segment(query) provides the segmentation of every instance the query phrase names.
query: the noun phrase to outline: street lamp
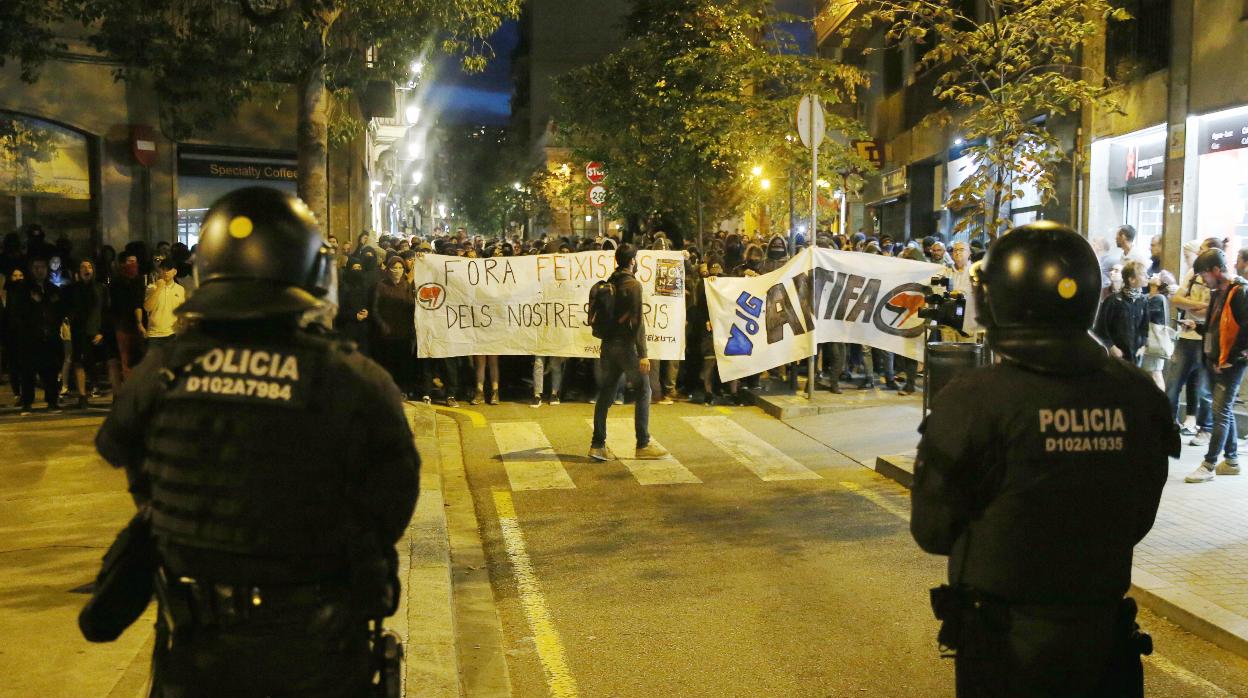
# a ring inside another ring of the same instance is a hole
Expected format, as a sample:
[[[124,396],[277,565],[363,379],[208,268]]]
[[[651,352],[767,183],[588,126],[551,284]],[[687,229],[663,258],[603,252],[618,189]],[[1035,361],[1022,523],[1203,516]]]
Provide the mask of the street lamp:
[[[420,185],[423,180],[423,171],[419,171],[414,172],[412,176],[412,181],[413,185]]]
[[[751,171],[753,176],[757,177],[762,175],[763,171],[763,167],[760,165],[755,165]]]
[[[405,113],[408,124],[412,125],[416,124],[419,119],[421,112],[420,107],[412,104],[405,107]]]
[[[518,192],[523,190],[522,184],[519,182],[514,182],[512,186]]]
[[[761,188],[765,191],[771,189],[771,179],[762,179],[760,183]]]
[[[411,137],[409,135],[409,141],[407,147],[409,158],[414,159],[420,158],[423,153],[423,144],[419,138]]]

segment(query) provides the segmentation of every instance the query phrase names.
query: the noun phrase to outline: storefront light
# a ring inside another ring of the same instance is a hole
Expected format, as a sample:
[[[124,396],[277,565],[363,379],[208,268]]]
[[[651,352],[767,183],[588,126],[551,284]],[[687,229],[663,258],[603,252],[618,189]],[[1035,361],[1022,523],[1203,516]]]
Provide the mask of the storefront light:
[[[412,176],[412,183],[415,185],[420,185],[423,180],[423,171],[417,170]]]
[[[417,123],[421,113],[420,106],[410,105],[405,108],[406,121],[409,125],[413,125]]]
[[[409,140],[407,147],[407,151],[410,158],[416,159],[421,157],[423,153],[423,144],[420,139],[412,138],[414,139]]]
[[[593,221],[593,216],[591,215],[586,215],[584,220],[588,223]]]

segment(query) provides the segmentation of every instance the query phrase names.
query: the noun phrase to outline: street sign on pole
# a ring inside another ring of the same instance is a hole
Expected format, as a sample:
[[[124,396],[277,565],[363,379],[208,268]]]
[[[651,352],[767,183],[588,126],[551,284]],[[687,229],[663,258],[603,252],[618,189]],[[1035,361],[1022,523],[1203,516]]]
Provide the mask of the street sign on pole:
[[[817,96],[813,95],[806,95],[799,101],[795,122],[802,144],[809,148],[817,148],[822,142],[825,136],[826,126],[825,115]]]
[[[595,185],[601,184],[605,180],[606,174],[605,167],[600,163],[595,161],[586,164],[586,175],[588,180]]]
[[[596,207],[600,207],[605,204],[607,189],[603,186],[597,185],[592,187],[588,190],[587,197],[590,204]]]

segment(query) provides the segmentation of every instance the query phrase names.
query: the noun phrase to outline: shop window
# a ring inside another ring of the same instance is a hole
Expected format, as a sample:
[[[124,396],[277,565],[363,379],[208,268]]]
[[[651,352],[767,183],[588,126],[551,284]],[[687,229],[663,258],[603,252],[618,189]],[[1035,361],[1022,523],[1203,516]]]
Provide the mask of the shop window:
[[[42,225],[50,242],[66,236],[80,255],[92,252],[93,215],[91,210],[90,160],[87,136],[48,122],[11,113],[0,112],[0,231],[10,231],[31,224]]]
[[[1115,0],[1113,4],[1128,11],[1134,19],[1108,23],[1106,39],[1106,75],[1117,82],[1129,82],[1169,66],[1171,45],[1170,32],[1171,0]]]
[[[883,88],[886,95],[894,93],[904,87],[904,49],[899,46],[892,46],[883,50],[883,69],[882,74]]]

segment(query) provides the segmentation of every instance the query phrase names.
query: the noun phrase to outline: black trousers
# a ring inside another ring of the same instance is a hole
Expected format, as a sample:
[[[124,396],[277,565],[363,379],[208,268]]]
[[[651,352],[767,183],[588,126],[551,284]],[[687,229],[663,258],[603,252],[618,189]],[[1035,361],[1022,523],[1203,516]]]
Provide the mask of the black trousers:
[[[61,340],[57,338],[34,346],[19,346],[16,359],[22,407],[28,409],[33,405],[35,397],[36,376],[42,384],[45,398],[50,408],[58,407],[60,386],[59,375],[64,359],[64,353]]]
[[[333,632],[317,632],[305,622],[277,623],[229,628],[195,627],[169,645],[169,633],[163,622],[157,622],[153,663],[153,698],[339,698],[363,698],[368,696],[372,671],[367,624],[362,622]]]
[[[405,393],[413,388],[413,379],[415,365],[414,346],[414,340],[410,337],[379,337],[372,342],[373,358],[387,370],[398,387]]]

